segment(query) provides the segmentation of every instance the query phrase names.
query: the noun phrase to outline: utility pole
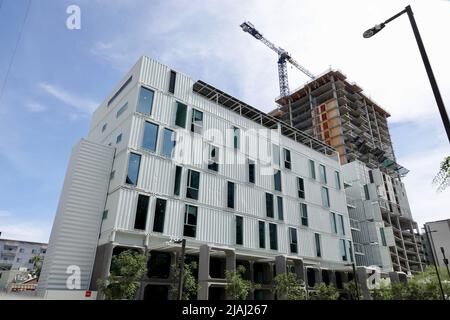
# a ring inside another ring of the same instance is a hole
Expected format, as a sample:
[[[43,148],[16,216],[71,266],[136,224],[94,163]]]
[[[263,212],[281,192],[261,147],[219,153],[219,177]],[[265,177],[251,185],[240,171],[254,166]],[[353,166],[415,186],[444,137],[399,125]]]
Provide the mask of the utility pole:
[[[443,247],[440,247],[440,249],[442,253],[443,257],[443,261],[446,266],[446,268],[450,279],[450,272],[449,268],[448,264],[449,266],[449,261],[446,257],[445,255],[445,251]]]

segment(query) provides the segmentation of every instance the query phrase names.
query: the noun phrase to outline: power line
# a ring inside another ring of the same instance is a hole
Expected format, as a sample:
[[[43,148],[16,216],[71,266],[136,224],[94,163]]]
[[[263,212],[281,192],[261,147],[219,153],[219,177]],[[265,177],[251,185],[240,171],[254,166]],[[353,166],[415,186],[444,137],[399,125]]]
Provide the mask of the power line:
[[[26,8],[26,12],[20,29],[18,38],[14,48],[12,56],[8,66],[6,74],[0,90],[0,102],[1,102],[3,95],[4,91],[13,62],[21,39],[25,23],[27,19],[31,3],[31,0],[28,0],[27,6]],[[3,0],[2,0],[0,4],[0,9],[3,2]]]

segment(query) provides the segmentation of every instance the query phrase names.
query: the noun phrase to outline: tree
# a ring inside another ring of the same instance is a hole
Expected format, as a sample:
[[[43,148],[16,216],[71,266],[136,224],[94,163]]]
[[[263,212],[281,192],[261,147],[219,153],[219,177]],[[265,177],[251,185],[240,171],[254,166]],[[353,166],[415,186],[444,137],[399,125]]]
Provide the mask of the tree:
[[[140,284],[140,281],[146,270],[146,256],[131,250],[126,250],[112,257],[110,274],[106,280],[100,278],[97,282],[100,291],[106,300],[125,299],[132,299],[134,296]]]
[[[197,269],[197,264],[194,260],[189,264],[184,264],[183,285],[182,300],[189,300],[194,299],[197,295],[199,288],[198,283],[193,274],[193,270]],[[171,287],[170,294],[173,300],[177,300],[178,298],[179,287],[180,271],[180,267],[172,264],[172,269],[174,276],[174,281]]]
[[[356,299],[357,297],[360,299],[362,298],[361,293],[358,289],[354,281],[352,281],[344,283],[344,289],[350,294],[351,298],[352,299]]]
[[[314,287],[314,292],[310,295],[310,299],[313,300],[337,300],[339,297],[339,293],[337,289],[333,284],[327,285],[324,282],[317,284]]]
[[[276,294],[279,299],[296,300],[307,300],[307,295],[304,282],[301,280],[297,279],[296,274],[289,272],[282,274],[278,274],[273,280],[273,288],[272,290],[274,294]]]
[[[251,291],[252,293],[256,289],[260,288],[260,284],[254,284],[249,280],[245,280],[241,277],[245,272],[245,266],[239,265],[236,271],[227,271],[225,272],[227,283],[225,290],[226,294],[233,300],[245,300]]]
[[[39,278],[41,272],[42,266],[42,260],[43,262],[42,256],[38,255],[34,256],[31,259],[33,263],[34,269],[32,274],[38,278]]]
[[[448,156],[441,162],[440,166],[440,170],[439,171],[433,180],[433,184],[437,185],[437,191],[440,192],[446,189],[450,184],[450,156]]]

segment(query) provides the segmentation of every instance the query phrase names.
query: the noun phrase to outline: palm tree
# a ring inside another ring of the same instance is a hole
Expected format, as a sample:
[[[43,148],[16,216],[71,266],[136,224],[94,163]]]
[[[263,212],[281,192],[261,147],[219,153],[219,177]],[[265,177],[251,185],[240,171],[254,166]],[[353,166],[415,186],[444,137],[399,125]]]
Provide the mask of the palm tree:
[[[441,163],[439,172],[438,173],[433,180],[433,184],[437,185],[437,191],[440,192],[447,188],[450,184],[450,156],[447,156]]]
[[[31,259],[33,263],[34,269],[34,275],[38,278],[39,278],[42,266],[42,256],[38,255],[34,256]]]

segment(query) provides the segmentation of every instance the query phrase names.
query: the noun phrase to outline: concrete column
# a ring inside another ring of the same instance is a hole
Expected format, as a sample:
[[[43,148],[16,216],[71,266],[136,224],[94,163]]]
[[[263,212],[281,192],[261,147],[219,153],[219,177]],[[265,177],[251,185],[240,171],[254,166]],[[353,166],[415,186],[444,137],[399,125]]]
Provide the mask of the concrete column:
[[[208,300],[209,286],[208,282],[210,278],[209,274],[210,252],[210,247],[207,245],[200,246],[199,259],[198,281],[200,288],[197,296],[198,300]]]
[[[227,250],[226,252],[225,250],[226,260],[226,270],[229,271],[236,271],[236,255],[234,250]],[[208,263],[209,265],[209,260]]]
[[[295,272],[297,276],[297,278],[306,282],[305,274],[305,270],[303,260],[297,259],[295,260],[294,261],[294,266]]]
[[[98,291],[97,280],[100,279],[105,279],[108,277],[112,258],[113,251],[114,247],[112,242],[110,242],[105,244],[98,247],[96,253],[90,284],[90,290],[94,291]]]
[[[355,276],[358,283],[359,290],[361,295],[362,295],[363,300],[371,300],[371,297],[369,289],[367,285],[367,278],[368,278],[366,269],[363,267],[358,267],[356,270],[356,274]]]
[[[314,268],[314,271],[316,283],[320,283],[322,282],[322,278],[321,269],[319,268]]]
[[[334,284],[332,285],[336,286],[336,279],[335,272],[331,270],[329,270],[328,273],[330,281],[330,284]]]
[[[281,274],[285,274],[287,266],[286,257],[281,255],[275,257],[275,263],[276,275]]]

